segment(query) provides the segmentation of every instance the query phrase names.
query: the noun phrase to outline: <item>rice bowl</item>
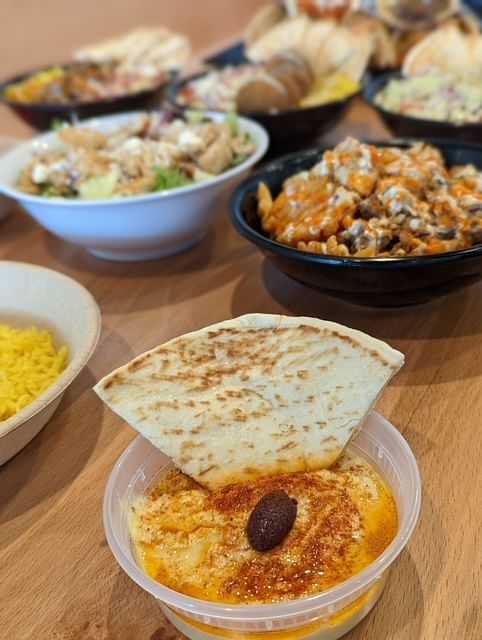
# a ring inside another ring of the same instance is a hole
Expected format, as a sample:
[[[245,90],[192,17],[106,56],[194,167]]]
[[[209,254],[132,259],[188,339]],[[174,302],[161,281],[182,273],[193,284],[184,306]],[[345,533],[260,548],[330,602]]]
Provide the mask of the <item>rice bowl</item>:
[[[5,463],[31,441],[47,423],[59,405],[64,393],[83,369],[94,352],[100,335],[101,325],[100,310],[89,292],[77,282],[58,272],[34,265],[16,262],[0,261],[0,322],[19,328],[26,328],[34,325],[50,331],[57,347],[67,345],[69,355],[67,366],[57,379],[34,400],[11,417],[0,422],[0,465]]]

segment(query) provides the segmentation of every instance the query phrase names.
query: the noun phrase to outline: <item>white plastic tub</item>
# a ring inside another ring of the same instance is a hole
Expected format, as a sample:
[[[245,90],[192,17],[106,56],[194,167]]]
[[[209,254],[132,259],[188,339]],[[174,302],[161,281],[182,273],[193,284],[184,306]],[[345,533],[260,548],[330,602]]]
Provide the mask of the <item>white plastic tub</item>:
[[[130,539],[127,521],[128,508],[140,494],[144,494],[162,469],[171,464],[168,458],[139,436],[127,449],[115,465],[107,486],[104,501],[104,523],[107,540],[118,563],[135,582],[155,598],[170,621],[188,637],[194,640],[208,640],[221,638],[287,640],[336,640],[345,634],[367,615],[381,595],[390,567],[407,544],[418,520],[421,504],[421,481],[416,461],[408,445],[401,435],[390,423],[377,413],[371,413],[361,432],[349,447],[375,466],[392,489],[397,504],[399,516],[399,531],[394,541],[374,563],[358,574],[340,585],[321,594],[283,604],[267,605],[224,605],[200,600],[183,595],[159,584],[147,576],[136,563]]]

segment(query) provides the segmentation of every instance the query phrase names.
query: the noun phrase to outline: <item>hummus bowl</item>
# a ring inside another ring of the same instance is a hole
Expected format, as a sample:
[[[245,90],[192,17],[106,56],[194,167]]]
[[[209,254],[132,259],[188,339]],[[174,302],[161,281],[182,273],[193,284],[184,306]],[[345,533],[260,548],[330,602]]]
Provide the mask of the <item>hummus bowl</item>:
[[[139,496],[144,495],[152,486],[158,475],[172,464],[170,460],[140,436],[128,447],[115,466],[109,479],[104,498],[104,525],[108,543],[119,565],[139,586],[156,599],[165,615],[180,631],[193,640],[210,640],[220,638],[263,638],[277,640],[336,640],[348,632],[368,614],[381,596],[391,566],[408,543],[418,520],[421,504],[421,481],[416,461],[407,443],[396,429],[378,413],[371,413],[362,430],[349,447],[350,451],[362,457],[376,469],[392,490],[398,508],[399,526],[395,539],[373,563],[356,575],[335,587],[316,595],[278,604],[248,605],[219,604],[184,595],[166,587],[147,576],[138,565],[129,531],[128,519],[129,509]]]

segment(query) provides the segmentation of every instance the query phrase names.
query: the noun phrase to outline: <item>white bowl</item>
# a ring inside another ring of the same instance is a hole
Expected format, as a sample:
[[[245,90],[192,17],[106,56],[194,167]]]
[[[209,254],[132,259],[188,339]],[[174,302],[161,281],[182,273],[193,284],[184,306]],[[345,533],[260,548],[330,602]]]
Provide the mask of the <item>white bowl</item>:
[[[345,634],[367,615],[381,596],[390,568],[407,544],[418,521],[421,505],[421,481],[417,463],[407,443],[397,429],[378,413],[373,412],[368,417],[359,433],[348,448],[362,456],[376,468],[392,489],[398,510],[399,530],[394,540],[375,561],[359,573],[337,586],[318,595],[273,605],[223,605],[187,596],[166,587],[147,576],[137,564],[129,534],[128,515],[130,507],[137,498],[147,492],[161,471],[173,463],[142,436],[135,439],[125,451],[114,467],[105,490],[103,514],[107,541],[115,558],[124,571],[143,589],[154,597],[167,617],[184,635],[193,640],[216,640],[220,638],[242,638],[283,640],[336,640]]]
[[[84,368],[94,351],[98,341],[101,328],[101,314],[96,302],[88,291],[75,281],[60,273],[30,264],[4,261],[0,261],[0,322],[18,327],[35,326],[48,329],[53,333],[57,346],[66,345],[69,351],[68,365],[57,381],[34,401],[9,419],[0,422],[0,465],[10,459],[32,440],[46,424],[59,404],[65,391]]]
[[[11,138],[2,136],[0,139],[0,157],[8,151],[18,144],[18,140]],[[10,198],[7,198],[0,195],[0,221],[4,219],[8,214],[12,208],[13,204]]]
[[[18,201],[33,218],[49,231],[67,241],[84,248],[98,257],[112,260],[129,261],[153,259],[174,254],[187,249],[200,241],[218,212],[218,202],[223,193],[232,190],[248,173],[251,167],[259,161],[267,150],[269,141],[267,133],[259,124],[244,118],[239,118],[240,129],[250,134],[256,143],[256,152],[243,163],[217,177],[205,182],[168,191],[137,196],[97,201],[50,198],[29,195],[17,190],[16,185],[21,171],[27,164],[35,151],[57,148],[60,144],[56,133],[43,134],[16,148],[0,158],[0,192]],[[138,116],[139,112],[82,121],[81,126],[94,127],[102,132],[117,128]],[[213,120],[221,121],[226,117],[221,114],[208,114]]]

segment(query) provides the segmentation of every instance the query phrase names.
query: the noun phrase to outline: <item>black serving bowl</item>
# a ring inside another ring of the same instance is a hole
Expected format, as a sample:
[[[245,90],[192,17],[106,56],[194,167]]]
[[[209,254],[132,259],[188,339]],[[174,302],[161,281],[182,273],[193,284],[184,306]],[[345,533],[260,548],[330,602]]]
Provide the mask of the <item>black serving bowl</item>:
[[[216,53],[211,55],[204,59],[204,64],[216,67],[221,67],[230,65],[235,66],[242,64],[249,63],[249,61],[245,54],[245,44],[243,41],[239,41]]]
[[[477,15],[481,17],[482,17],[482,0],[465,0],[465,4]]]
[[[43,69],[36,69],[13,77],[4,82],[0,83],[0,102],[6,105],[24,121],[32,127],[40,131],[49,130],[56,121],[62,121],[73,122],[99,116],[139,110],[147,110],[159,106],[162,97],[168,80],[150,89],[122,95],[114,98],[85,102],[74,102],[63,104],[41,103],[24,103],[8,100],[4,95],[4,90],[10,85],[24,80]],[[63,67],[68,65],[56,65]]]
[[[375,103],[375,97],[388,83],[392,79],[400,79],[403,75],[398,71],[390,71],[376,76],[372,75],[364,84],[363,95],[365,101],[377,111],[387,126],[396,136],[424,139],[428,138],[451,139],[474,143],[482,143],[482,123],[459,125],[447,122],[422,119],[387,111]]]
[[[265,182],[273,194],[278,194],[285,179],[296,173],[310,168],[320,159],[327,147],[323,147],[290,155],[270,164],[243,182],[234,193],[231,203],[231,221],[239,233],[258,247],[277,268],[295,280],[325,293],[357,304],[377,307],[410,305],[425,302],[473,283],[482,278],[482,245],[458,251],[438,255],[403,258],[349,258],[321,255],[300,251],[270,239],[262,229],[257,212],[257,188],[260,182]],[[449,165],[472,163],[482,170],[482,147],[448,141],[433,140],[432,143],[440,149]],[[377,146],[395,146],[406,148],[415,141],[374,142]]]
[[[337,101],[314,107],[302,108],[273,113],[264,113],[258,112],[240,114],[258,122],[267,130],[270,138],[270,151],[272,156],[312,146],[317,143],[319,137],[325,132],[333,127],[342,117],[350,103],[360,93],[355,93],[342,100]],[[166,97],[173,108],[180,112],[191,109],[179,101],[179,93],[186,84],[205,75],[210,72],[203,72],[171,83],[166,90]]]

